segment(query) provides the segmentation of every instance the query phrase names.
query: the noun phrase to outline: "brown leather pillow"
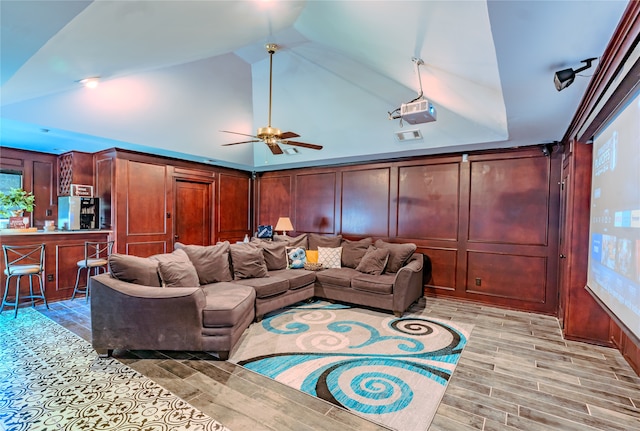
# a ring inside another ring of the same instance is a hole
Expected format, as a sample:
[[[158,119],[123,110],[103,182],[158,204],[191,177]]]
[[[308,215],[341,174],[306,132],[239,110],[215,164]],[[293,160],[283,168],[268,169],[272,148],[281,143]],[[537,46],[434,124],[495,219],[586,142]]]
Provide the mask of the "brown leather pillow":
[[[417,248],[416,244],[410,243],[405,243],[401,244],[397,243],[388,243],[379,239],[374,244],[376,248],[385,248],[389,250],[389,260],[385,272],[390,273],[394,273],[400,270],[405,263],[413,254]]]
[[[381,275],[385,269],[388,262],[390,253],[388,249],[382,248],[377,248],[372,245],[368,249],[358,265],[355,269],[360,272],[375,275]]]
[[[373,238],[365,238],[358,241],[342,240],[342,254],[341,258],[343,267],[356,268],[367,251],[369,247],[373,244]]]
[[[230,243],[226,241],[213,246],[187,245],[181,247],[183,248],[197,272],[200,285],[218,282],[229,281],[233,279],[229,263],[229,251]]]

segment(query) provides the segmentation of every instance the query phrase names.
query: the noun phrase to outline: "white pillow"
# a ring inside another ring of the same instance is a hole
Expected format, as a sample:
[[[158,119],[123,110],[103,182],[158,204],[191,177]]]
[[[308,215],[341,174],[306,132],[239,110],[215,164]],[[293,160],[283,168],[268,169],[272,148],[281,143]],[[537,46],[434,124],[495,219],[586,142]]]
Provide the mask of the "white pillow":
[[[341,268],[341,261],[342,247],[331,248],[325,247],[318,247],[318,263],[322,264],[326,268]]]

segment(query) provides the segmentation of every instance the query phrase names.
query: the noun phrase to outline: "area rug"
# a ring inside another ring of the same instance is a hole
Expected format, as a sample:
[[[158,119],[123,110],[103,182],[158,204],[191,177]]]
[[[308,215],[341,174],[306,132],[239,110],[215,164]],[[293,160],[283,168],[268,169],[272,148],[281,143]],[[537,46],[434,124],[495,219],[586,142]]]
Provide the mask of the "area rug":
[[[260,322],[250,326],[229,360],[248,369],[346,409],[367,419],[398,430],[413,431],[428,429],[472,329],[472,325],[440,321],[417,314],[406,314],[401,318],[395,318],[392,314],[321,301],[300,304],[269,314]]]
[[[31,308],[21,309],[16,319],[9,313],[0,314],[0,430],[88,430],[123,430],[127,431],[140,430],[210,430],[229,431],[225,427],[152,381],[113,358],[98,358],[90,344]]]

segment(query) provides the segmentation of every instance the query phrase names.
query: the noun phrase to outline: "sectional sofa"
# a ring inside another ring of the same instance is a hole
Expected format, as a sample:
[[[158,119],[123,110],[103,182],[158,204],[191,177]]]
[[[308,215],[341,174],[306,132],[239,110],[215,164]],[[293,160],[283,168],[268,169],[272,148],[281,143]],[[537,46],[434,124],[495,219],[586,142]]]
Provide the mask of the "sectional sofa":
[[[114,254],[109,257],[109,273],[92,277],[90,281],[93,348],[102,356],[109,356],[114,349],[151,350],[213,351],[224,361],[245,330],[253,321],[259,321],[265,314],[301,301],[317,297],[388,310],[399,316],[422,295],[424,272],[424,255],[417,253],[415,244],[396,244],[368,238],[357,241],[350,241],[339,236],[325,236],[313,234],[303,234],[296,237],[276,236],[270,241],[252,239],[250,243],[232,244],[225,242],[212,246],[201,246],[177,244],[175,252],[143,258],[129,255]],[[312,265],[314,270],[290,268],[318,258],[323,264],[322,270],[316,270],[319,264]],[[293,260],[289,256],[300,257],[300,249],[305,258]]]

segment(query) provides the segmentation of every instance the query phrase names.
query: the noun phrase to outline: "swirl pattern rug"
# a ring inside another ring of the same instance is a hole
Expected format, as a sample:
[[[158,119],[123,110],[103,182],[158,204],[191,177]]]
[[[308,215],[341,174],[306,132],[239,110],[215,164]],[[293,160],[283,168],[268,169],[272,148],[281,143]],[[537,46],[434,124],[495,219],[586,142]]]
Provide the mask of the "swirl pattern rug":
[[[179,430],[202,431],[230,431],[218,422],[201,412],[141,374],[112,358],[99,359],[89,343],[32,309],[23,308],[15,320],[12,313],[0,313],[0,430],[20,431],[79,430],[93,431],[98,430],[146,431]]]
[[[416,314],[406,314],[401,319],[386,313],[320,301],[300,304],[269,314],[259,323],[252,324],[229,360],[248,369],[344,408],[367,419],[397,430],[412,431],[428,429],[472,329],[472,325],[444,322]]]

